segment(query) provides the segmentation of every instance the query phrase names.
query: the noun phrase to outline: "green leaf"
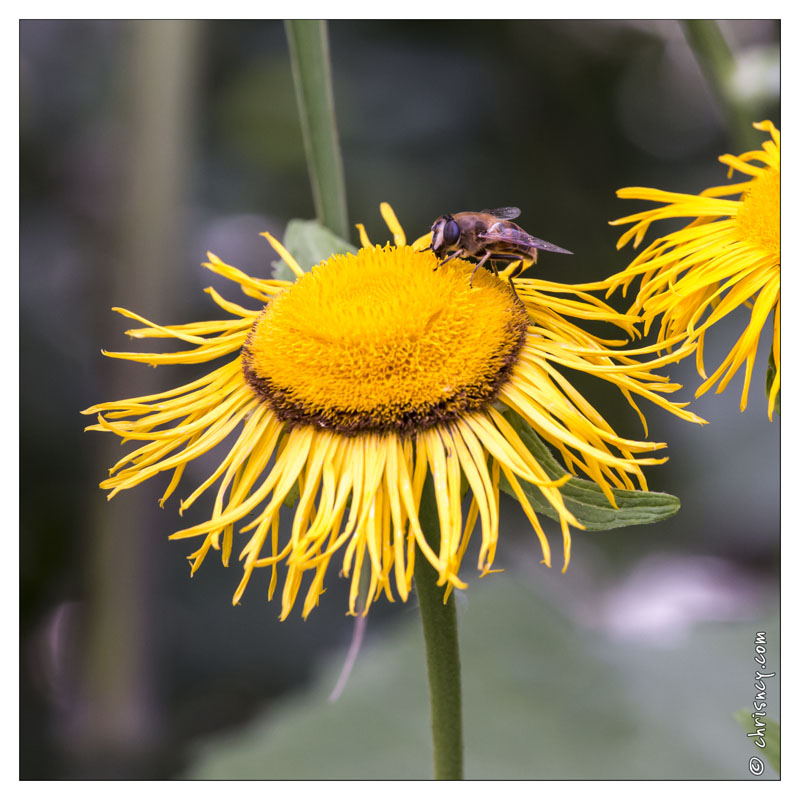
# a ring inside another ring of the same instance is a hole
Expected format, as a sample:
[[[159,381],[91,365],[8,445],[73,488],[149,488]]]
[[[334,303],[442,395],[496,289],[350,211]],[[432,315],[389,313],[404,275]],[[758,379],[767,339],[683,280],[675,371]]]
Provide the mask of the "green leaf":
[[[755,740],[760,737],[751,737],[757,750],[764,756],[773,768],[780,774],[780,724],[771,718],[766,716],[762,718],[766,728],[762,728],[763,738],[767,747],[761,748],[755,744]],[[744,708],[734,713],[734,718],[746,733],[752,733],[756,731],[754,720],[751,712]]]
[[[766,374],[765,392],[768,399],[769,398],[770,392],[777,373],[777,369],[775,364],[773,351],[770,348],[769,359]],[[775,403],[775,410],[780,417],[781,413],[780,396],[780,391],[779,389]]]
[[[675,515],[680,508],[680,501],[677,497],[664,493],[614,489],[613,494],[618,506],[614,508],[596,483],[572,476],[560,489],[565,505],[588,530],[606,530],[661,521]],[[568,474],[527,422],[513,410],[508,409],[502,413],[552,480]],[[535,510],[555,520],[559,519],[558,513],[544,497],[538,488],[520,479],[520,484]],[[508,495],[515,496],[505,477],[501,475],[500,486]]]
[[[357,252],[356,248],[338,236],[315,220],[291,219],[288,224],[282,243],[303,269],[308,270],[335,254]],[[294,281],[295,276],[289,267],[282,259],[272,263],[274,279]]]
[[[476,780],[544,779],[739,780],[747,776],[747,756],[752,752],[742,733],[719,708],[737,708],[742,696],[741,643],[752,634],[752,621],[704,622],[667,647],[654,647],[635,638],[607,638],[602,631],[564,617],[564,601],[541,587],[523,563],[515,562],[502,574],[471,581],[465,597],[457,591],[459,622],[465,728],[465,778]],[[393,624],[379,627],[369,619],[365,641],[342,696],[333,704],[327,699],[337,680],[346,654],[320,649],[308,664],[311,677],[288,693],[263,701],[247,721],[202,737],[189,749],[184,779],[223,780],[423,779],[432,777],[430,714],[421,626],[413,609],[398,604],[381,610]],[[306,622],[288,620],[280,625],[298,624],[291,636],[314,637],[314,613]],[[675,710],[686,706],[687,664],[693,681],[691,719]],[[288,656],[276,650],[259,673],[265,676]],[[323,596],[322,604],[335,598],[335,592]]]

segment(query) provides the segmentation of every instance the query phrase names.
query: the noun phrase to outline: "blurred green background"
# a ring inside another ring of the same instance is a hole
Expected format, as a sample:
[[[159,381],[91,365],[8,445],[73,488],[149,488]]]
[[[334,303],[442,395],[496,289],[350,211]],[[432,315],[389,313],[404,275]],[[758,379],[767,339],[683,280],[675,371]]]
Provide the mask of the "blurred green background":
[[[230,606],[239,572],[209,560],[191,581],[184,543],[166,541],[178,525],[177,502],[156,506],[167,477],[106,502],[97,485],[120,452],[118,444],[84,432],[79,410],[100,401],[157,391],[194,378],[193,369],[112,363],[98,351],[127,349],[126,324],[109,309],[121,305],[161,322],[181,323],[218,314],[202,287],[212,285],[240,300],[199,265],[209,250],[253,275],[267,276],[275,256],[258,232],[282,233],[288,219],[313,213],[283,25],[277,22],[23,21],[20,26],[21,348],[20,776],[25,779],[212,777],[311,778],[430,777],[431,769],[422,645],[415,605],[379,603],[370,613],[365,647],[340,702],[327,703],[352,633],[344,582],[332,582],[311,619],[277,622],[278,606],[266,604],[264,587],[250,586],[240,607]],[[753,632],[767,630],[769,663],[778,664],[779,420],[769,424],[761,386],[768,355],[763,341],[747,411],[738,412],[740,378],[722,395],[703,396],[692,407],[712,424],[699,429],[652,408],[649,438],[669,443],[670,462],[647,473],[652,488],[681,496],[680,515],[655,526],[576,535],[569,573],[541,567],[536,539],[518,508],[507,502],[496,566],[506,571],[478,582],[470,554],[463,563],[470,590],[457,597],[464,648],[467,778],[746,778],[752,747],[732,716],[753,701]],[[615,198],[615,189],[635,184],[691,193],[726,180],[717,155],[747,148],[729,127],[677,21],[333,21],[328,31],[351,222],[363,221],[375,242],[387,237],[377,204],[390,201],[410,236],[421,235],[440,213],[517,204],[527,231],[575,251],[573,257],[543,255],[536,275],[565,282],[596,281],[624,267],[634,252],[614,249],[619,232],[606,222],[640,208]],[[735,58],[734,90],[756,120],[770,118],[779,126],[779,23],[761,20],[720,23]],[[638,420],[611,390],[589,382],[581,387],[624,436],[641,436]],[[708,338],[706,364],[717,364],[745,323],[745,308]],[[690,400],[699,380],[690,362],[669,368]],[[204,479],[218,452],[187,468],[186,486]],[[770,716],[780,718],[777,678],[768,695]],[[192,520],[208,513],[198,502]]]

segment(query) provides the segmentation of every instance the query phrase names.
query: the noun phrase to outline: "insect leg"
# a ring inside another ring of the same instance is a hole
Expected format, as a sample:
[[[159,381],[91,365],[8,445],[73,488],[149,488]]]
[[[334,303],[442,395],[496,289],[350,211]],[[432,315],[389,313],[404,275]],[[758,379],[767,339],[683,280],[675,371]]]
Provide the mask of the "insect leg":
[[[463,249],[458,249],[460,250],[455,251],[440,262],[434,268],[434,272],[441,266],[451,260],[460,256],[464,252]]]
[[[522,271],[533,265],[536,262],[518,255],[506,254],[494,254],[492,258],[496,261],[505,261],[509,262],[520,261],[519,265],[510,273],[512,278],[520,275]]]
[[[473,280],[474,276],[478,269],[484,265],[487,260],[491,257],[491,252],[487,251],[485,255],[481,259],[474,268],[470,278],[470,288],[473,288]]]
[[[516,277],[521,274],[524,269],[524,261],[520,259],[517,267],[513,269],[513,271],[509,273],[510,277]]]
[[[508,282],[518,300],[521,301],[514,285],[512,277],[508,275]],[[506,255],[502,256],[498,255],[494,258],[501,260],[518,260],[519,256],[508,257],[510,256]],[[490,262],[493,273],[499,278],[499,274],[495,260]]]

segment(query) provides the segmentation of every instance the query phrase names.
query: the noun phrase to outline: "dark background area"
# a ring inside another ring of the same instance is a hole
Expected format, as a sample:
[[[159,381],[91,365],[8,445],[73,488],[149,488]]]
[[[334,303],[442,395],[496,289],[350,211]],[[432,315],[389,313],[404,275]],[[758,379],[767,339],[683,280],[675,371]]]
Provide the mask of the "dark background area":
[[[238,303],[241,299],[200,266],[208,249],[247,272],[266,278],[274,257],[259,231],[281,235],[289,218],[314,216],[282,22],[198,22],[24,21],[20,27],[20,339],[21,343],[20,772],[22,779],[175,777],[188,768],[194,743],[217,731],[232,730],[304,686],[320,665],[339,662],[352,634],[344,582],[333,583],[306,623],[296,614],[282,624],[260,588],[251,585],[240,607],[230,606],[239,568],[224,569],[211,557],[190,581],[186,545],[166,540],[179,525],[175,500],[161,510],[156,503],[167,479],[138,487],[107,503],[98,485],[120,450],[98,434],[84,434],[80,410],[97,402],[157,391],[192,379],[192,369],[111,363],[99,349],[127,350],[126,323],[109,310],[118,304],[167,325],[214,317],[218,312],[201,288],[213,284]],[[614,249],[621,230],[606,224],[643,206],[615,199],[616,189],[633,184],[691,193],[726,181],[717,155],[748,149],[731,134],[677,21],[560,21],[334,22],[328,28],[351,223],[364,222],[374,242],[387,236],[377,205],[389,201],[412,240],[442,213],[507,205],[523,208],[521,223],[530,233],[575,251],[572,257],[543,256],[536,276],[572,283],[601,279],[625,266],[635,251]],[[642,607],[659,585],[699,587],[714,601],[670,599],[684,626],[760,618],[776,609],[779,547],[778,419],[769,424],[762,388],[767,353],[763,341],[745,414],[738,411],[741,376],[721,396],[705,395],[692,408],[712,424],[699,429],[646,406],[651,440],[669,442],[670,462],[647,473],[652,488],[681,496],[680,515],[657,526],[575,536],[572,567],[565,577],[539,566],[535,539],[519,509],[507,502],[497,562],[581,625],[579,611],[624,585],[628,592],[602,629],[647,639],[669,629],[658,615],[631,623],[625,612]],[[775,21],[733,21],[720,24],[737,60],[736,84],[751,105],[753,121],[768,118],[779,126],[778,25]],[[614,392],[593,382],[582,387],[622,435],[642,436],[635,415]],[[746,308],[708,337],[706,365],[716,365],[744,327]],[[369,613],[369,632],[409,622],[414,607],[382,602]],[[691,359],[669,369],[689,400],[700,382]],[[212,453],[187,469],[186,486],[197,485],[218,456]],[[466,558],[465,578],[474,579],[474,559]],[[191,517],[204,520],[207,509],[198,504]]]

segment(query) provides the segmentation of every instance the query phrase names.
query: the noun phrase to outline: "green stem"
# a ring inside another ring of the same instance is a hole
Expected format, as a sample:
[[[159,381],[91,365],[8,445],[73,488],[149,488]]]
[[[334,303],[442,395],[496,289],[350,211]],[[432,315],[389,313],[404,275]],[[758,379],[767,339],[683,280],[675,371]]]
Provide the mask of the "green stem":
[[[129,171],[121,185],[121,209],[113,270],[100,263],[94,280],[109,306],[125,296],[133,308],[145,308],[154,319],[167,317],[168,299],[178,294],[182,211],[186,201],[186,181],[194,129],[195,81],[201,48],[202,24],[194,21],[141,20],[129,24],[129,47],[120,49],[120,117],[125,123]],[[151,599],[157,597],[154,568],[164,532],[151,513],[158,495],[150,492],[151,506],[140,497],[118,497],[111,504],[99,490],[92,511],[92,528],[86,544],[87,594],[81,705],[76,711],[75,745],[82,749],[84,774],[108,778],[137,777],[163,733],[160,706],[154,699],[157,656],[154,652],[156,611]],[[138,376],[119,368],[122,364],[109,362],[103,366],[105,391],[118,398],[160,391],[152,369]],[[119,446],[109,441],[99,448],[98,474],[119,457]],[[106,340],[119,334],[109,315],[109,328],[99,335]]]
[[[326,20],[288,20],[286,24],[294,81],[315,209],[318,220],[341,238],[349,241],[350,233],[348,224],[344,176],[334,108]]]
[[[426,650],[431,707],[434,759],[434,775],[437,780],[463,780],[463,741],[460,664],[455,603],[452,596],[447,604],[443,603],[444,587],[437,586],[438,573],[418,550],[415,571],[415,584],[420,606]],[[438,551],[440,535],[437,507],[432,481],[428,477],[422,495],[419,517],[426,538],[434,552]]]
[[[716,97],[727,120],[730,132],[737,146],[742,150],[755,143],[756,135],[752,126],[753,121],[749,108],[735,97],[731,89],[731,81],[735,66],[734,57],[717,23],[713,20],[683,20],[681,23],[687,40],[712,91]]]

